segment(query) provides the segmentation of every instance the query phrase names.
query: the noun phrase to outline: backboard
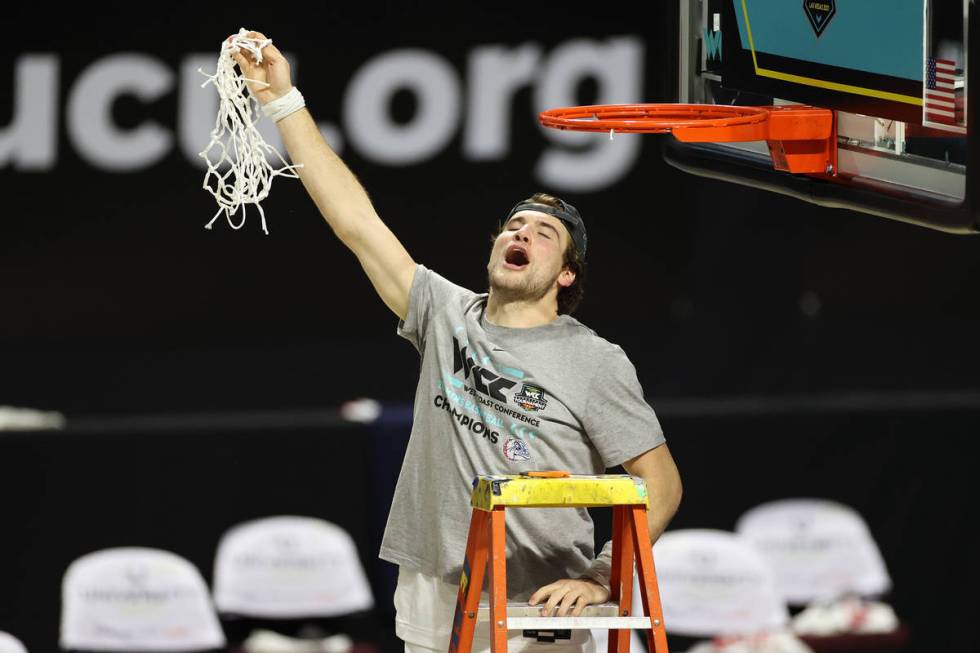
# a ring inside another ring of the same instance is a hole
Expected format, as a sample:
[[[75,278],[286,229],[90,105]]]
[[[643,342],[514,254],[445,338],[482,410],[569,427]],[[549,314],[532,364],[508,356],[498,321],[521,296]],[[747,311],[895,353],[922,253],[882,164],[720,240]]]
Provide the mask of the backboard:
[[[980,67],[969,47],[969,32],[978,17],[973,0],[679,0],[678,102],[751,105],[807,104],[836,111],[838,167],[826,175],[794,175],[774,170],[766,142],[730,143],[685,143],[667,139],[664,155],[669,163],[687,172],[767,189],[826,206],[847,208],[956,233],[980,232],[980,203],[977,199],[980,168],[976,143],[967,137],[974,118],[967,92]]]

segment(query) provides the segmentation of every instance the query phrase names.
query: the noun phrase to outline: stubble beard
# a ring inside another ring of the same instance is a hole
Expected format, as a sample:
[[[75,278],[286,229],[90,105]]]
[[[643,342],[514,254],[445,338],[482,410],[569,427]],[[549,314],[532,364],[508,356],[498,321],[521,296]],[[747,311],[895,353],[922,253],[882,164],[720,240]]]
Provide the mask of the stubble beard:
[[[554,280],[550,283],[531,274],[515,275],[507,275],[506,271],[497,270],[488,274],[488,285],[496,298],[504,303],[515,302],[536,302],[545,296],[550,289]],[[494,279],[499,275],[504,279]]]

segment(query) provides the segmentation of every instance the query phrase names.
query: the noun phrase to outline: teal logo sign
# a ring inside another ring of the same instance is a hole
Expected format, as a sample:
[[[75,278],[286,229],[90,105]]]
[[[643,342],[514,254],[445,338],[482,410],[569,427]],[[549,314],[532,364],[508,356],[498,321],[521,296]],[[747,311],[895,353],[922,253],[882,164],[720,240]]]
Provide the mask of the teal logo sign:
[[[715,32],[705,28],[703,41],[706,53],[706,58],[710,61],[722,61],[722,31]]]
[[[836,13],[836,7],[835,0],[803,0],[803,5],[804,11],[817,37],[819,38]]]

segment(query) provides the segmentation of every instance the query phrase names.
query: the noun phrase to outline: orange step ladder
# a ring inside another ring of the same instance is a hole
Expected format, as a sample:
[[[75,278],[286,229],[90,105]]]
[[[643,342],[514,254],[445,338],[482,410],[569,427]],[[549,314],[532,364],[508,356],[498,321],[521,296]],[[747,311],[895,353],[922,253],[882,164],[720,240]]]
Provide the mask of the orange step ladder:
[[[470,504],[473,508],[448,653],[471,653],[474,633],[482,613],[489,621],[492,653],[507,653],[507,629],[537,630],[609,629],[608,653],[629,653],[630,629],[646,629],[650,653],[668,653],[666,636],[646,517],[649,501],[644,481],[627,475],[572,476],[566,472],[532,472],[517,476],[480,475],[475,480]],[[507,605],[505,529],[505,510],[509,508],[613,507],[613,537],[610,599],[606,604],[586,607],[580,617],[540,616],[540,606]],[[646,617],[631,617],[634,558],[640,579],[640,593]],[[482,611],[479,602],[488,564],[490,602]]]

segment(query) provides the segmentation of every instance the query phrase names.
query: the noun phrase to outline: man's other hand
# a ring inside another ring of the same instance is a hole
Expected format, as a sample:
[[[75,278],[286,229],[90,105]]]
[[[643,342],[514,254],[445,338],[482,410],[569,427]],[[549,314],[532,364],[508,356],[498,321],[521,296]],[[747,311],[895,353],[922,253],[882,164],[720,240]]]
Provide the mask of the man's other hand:
[[[580,616],[584,608],[588,605],[602,603],[608,600],[610,592],[601,585],[589,579],[562,579],[538,589],[529,599],[529,605],[533,606],[543,602],[542,611],[542,616]]]

